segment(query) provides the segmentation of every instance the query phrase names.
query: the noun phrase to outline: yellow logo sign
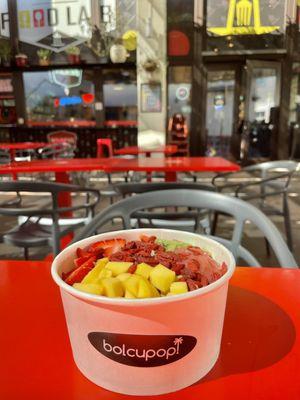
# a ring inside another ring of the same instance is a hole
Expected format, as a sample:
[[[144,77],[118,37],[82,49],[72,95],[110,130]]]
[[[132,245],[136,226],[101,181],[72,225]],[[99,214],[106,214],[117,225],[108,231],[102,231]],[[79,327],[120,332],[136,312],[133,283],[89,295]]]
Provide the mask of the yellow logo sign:
[[[279,30],[279,26],[261,26],[260,7],[259,0],[238,0],[230,0],[229,4],[226,27],[216,27],[208,28],[207,30],[212,33],[220,36],[235,35],[258,35],[270,33],[274,31]]]

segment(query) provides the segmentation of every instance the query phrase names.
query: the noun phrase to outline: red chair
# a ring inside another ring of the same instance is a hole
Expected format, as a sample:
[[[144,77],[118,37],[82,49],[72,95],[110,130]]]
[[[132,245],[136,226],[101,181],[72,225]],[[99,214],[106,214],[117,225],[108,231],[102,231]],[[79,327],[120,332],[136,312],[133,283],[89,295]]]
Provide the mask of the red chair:
[[[113,144],[112,139],[106,138],[105,139],[101,138],[102,139],[97,139],[97,158],[103,158],[107,156],[109,157],[113,157],[114,154],[113,149]]]

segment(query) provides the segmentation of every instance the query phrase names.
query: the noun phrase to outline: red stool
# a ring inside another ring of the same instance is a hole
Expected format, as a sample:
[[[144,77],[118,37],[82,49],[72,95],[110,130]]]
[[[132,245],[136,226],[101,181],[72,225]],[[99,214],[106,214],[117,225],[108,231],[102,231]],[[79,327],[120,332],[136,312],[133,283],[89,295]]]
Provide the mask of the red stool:
[[[114,153],[113,152],[113,146],[112,139],[107,139],[97,139],[97,158],[104,158],[105,156],[105,150],[103,149],[106,149],[108,154],[108,157],[113,157]]]

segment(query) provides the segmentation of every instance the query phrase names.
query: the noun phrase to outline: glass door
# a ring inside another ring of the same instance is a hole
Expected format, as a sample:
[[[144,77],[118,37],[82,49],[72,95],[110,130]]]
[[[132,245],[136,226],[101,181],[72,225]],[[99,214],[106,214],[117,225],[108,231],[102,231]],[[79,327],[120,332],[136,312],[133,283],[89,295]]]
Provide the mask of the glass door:
[[[246,66],[247,76],[246,104],[245,117],[247,129],[247,158],[251,159],[256,158],[270,158],[273,153],[272,149],[276,144],[276,138],[279,114],[280,94],[280,81],[281,67],[279,62],[248,61]]]
[[[207,72],[207,84],[206,107],[206,119],[207,141],[207,149],[206,154],[209,156],[218,156],[228,157],[230,153],[230,146],[231,138],[234,128],[235,122],[234,113],[235,107],[236,71],[233,69],[209,69]]]

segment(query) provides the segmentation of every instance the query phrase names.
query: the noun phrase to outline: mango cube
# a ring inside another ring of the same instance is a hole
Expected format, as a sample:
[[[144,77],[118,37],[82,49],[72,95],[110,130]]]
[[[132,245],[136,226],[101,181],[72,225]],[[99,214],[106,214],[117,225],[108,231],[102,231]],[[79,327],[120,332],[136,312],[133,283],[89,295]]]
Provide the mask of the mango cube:
[[[153,267],[151,272],[150,275],[150,281],[153,285],[155,287],[159,290],[164,293],[168,293],[170,288],[170,285],[175,281],[176,277],[176,276],[175,272],[169,269],[161,264],[156,265],[158,266]]]
[[[140,298],[149,298],[153,297],[152,285],[149,281],[145,279],[141,279],[138,286],[138,292],[137,297]]]
[[[92,294],[101,295],[103,290],[103,286],[101,284],[91,283],[74,283],[73,286],[76,289],[80,291]]]
[[[124,297],[128,299],[135,299],[136,298],[129,290],[125,290],[125,296]]]
[[[112,277],[110,278],[106,278],[101,280],[101,283],[103,287],[103,294],[108,297],[123,297],[124,295],[124,290],[122,284],[117,278]]]
[[[144,279],[140,276],[132,274],[129,278],[122,282],[122,284],[126,292],[127,290],[131,293],[136,297],[138,296],[139,285],[140,281],[140,280]]]
[[[173,282],[170,287],[170,293],[175,295],[176,294],[180,294],[187,293],[188,291],[188,287],[186,282]]]
[[[117,278],[122,282],[126,281],[126,280],[132,276],[132,274],[128,273],[123,273],[117,276]]]
[[[112,271],[112,276],[115,277],[123,273],[126,273],[132,264],[131,262],[121,262],[115,261],[117,262],[108,262],[105,266],[105,268],[111,271]]]
[[[161,295],[157,289],[150,283],[151,285],[152,293],[152,297],[160,297]]]
[[[153,268],[149,265],[145,263],[141,263],[139,264],[138,264],[136,269],[135,274],[138,275],[142,276],[147,279],[148,279]]]
[[[109,278],[113,276],[113,272],[110,270],[105,269],[107,268],[103,268],[100,272],[98,277],[98,281],[104,278]]]
[[[83,279],[81,283],[84,284],[97,283],[99,276],[100,273],[108,262],[108,258],[102,258],[97,261],[94,267]]]

